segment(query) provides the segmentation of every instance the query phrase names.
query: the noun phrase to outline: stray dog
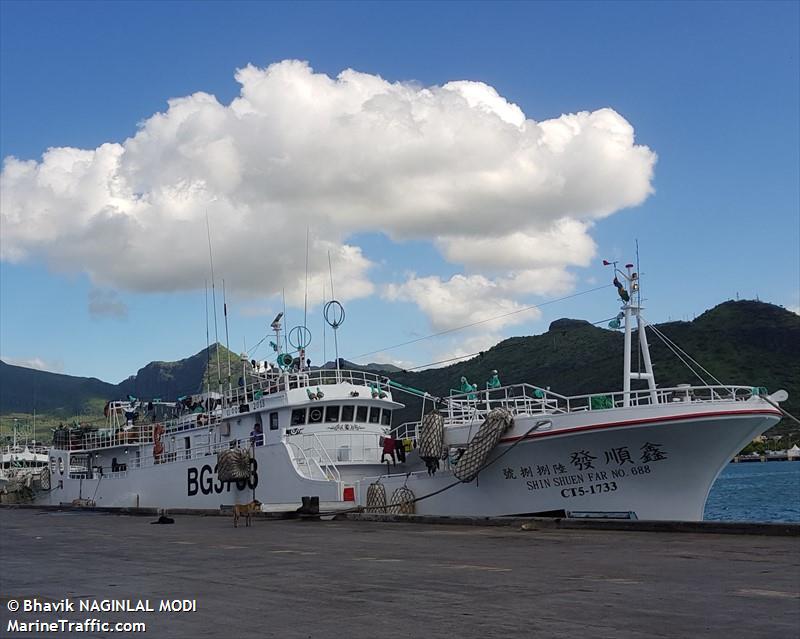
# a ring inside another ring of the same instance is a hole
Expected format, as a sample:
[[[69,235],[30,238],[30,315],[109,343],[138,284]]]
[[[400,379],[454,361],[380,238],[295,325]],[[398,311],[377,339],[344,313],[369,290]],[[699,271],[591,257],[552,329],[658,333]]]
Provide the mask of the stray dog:
[[[247,504],[235,504],[233,508],[234,527],[238,527],[238,522],[240,517],[244,517],[245,521],[245,526],[247,527],[251,526],[251,514],[261,511],[261,502],[257,500],[254,500]]]

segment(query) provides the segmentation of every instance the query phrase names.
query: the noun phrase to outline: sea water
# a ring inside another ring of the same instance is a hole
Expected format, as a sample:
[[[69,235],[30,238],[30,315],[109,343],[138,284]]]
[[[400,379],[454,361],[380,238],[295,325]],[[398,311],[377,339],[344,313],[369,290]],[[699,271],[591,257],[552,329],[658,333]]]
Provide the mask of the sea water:
[[[773,461],[763,462],[729,463],[712,486],[706,505],[704,519],[711,520],[763,522],[800,522],[800,461]]]

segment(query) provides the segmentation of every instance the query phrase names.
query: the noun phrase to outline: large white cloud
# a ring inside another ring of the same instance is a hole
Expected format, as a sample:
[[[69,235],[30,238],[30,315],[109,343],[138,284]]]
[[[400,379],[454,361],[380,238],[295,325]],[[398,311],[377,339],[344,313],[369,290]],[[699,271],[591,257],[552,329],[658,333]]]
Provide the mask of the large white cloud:
[[[300,302],[305,279],[305,229],[311,229],[310,278],[313,291],[327,279],[327,252],[331,252],[339,297],[346,299],[372,294],[369,259],[347,239],[360,232],[380,231],[395,239],[420,238],[433,240],[447,259],[468,269],[464,280],[411,280],[392,289],[394,298],[415,300],[438,327],[473,314],[453,304],[449,319],[429,299],[483,292],[497,309],[516,309],[521,296],[548,291],[541,281],[569,282],[566,267],[585,264],[595,253],[589,231],[594,220],[642,202],[650,192],[655,153],[635,143],[632,125],[609,108],[536,122],[484,83],[460,81],[425,88],[347,69],[333,79],[298,61],[284,61],[262,69],[250,65],[236,72],[241,94],[227,106],[205,92],[170,100],[168,109],[145,120],[134,137],[93,149],[51,148],[36,162],[7,157],[2,171],[0,256],[5,260],[43,259],[57,269],[87,272],[98,287],[140,291],[171,291],[201,288],[208,271],[206,210],[212,231],[215,267],[233,293],[270,296],[285,289],[290,302]]]
[[[539,316],[537,309],[533,309],[524,317],[520,310],[526,307],[514,300],[514,279],[500,279],[494,280],[481,275],[456,275],[445,281],[437,276],[418,277],[411,275],[406,282],[400,285],[393,284],[387,287],[384,296],[390,300],[413,301],[429,318],[434,328],[438,330],[444,330],[484,321],[490,318],[506,315],[492,321],[491,326],[493,330]]]

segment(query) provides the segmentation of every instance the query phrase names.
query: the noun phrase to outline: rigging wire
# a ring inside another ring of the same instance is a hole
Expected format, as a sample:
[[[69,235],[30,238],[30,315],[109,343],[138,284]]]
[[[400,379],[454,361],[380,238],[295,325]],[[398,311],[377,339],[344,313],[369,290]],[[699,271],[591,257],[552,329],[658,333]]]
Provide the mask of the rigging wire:
[[[724,384],[685,351],[677,344],[648,322],[647,325],[651,327],[656,334],[664,340],[668,341],[673,346],[704,372],[719,385],[723,386]]]
[[[611,284],[608,284],[547,301],[481,320],[460,326],[448,329],[432,334],[383,348],[357,355],[356,359],[397,348],[435,337],[469,328],[499,319],[549,305],[558,302],[563,301],[611,287]]]
[[[694,370],[688,362],[665,340],[663,335],[661,334],[648,323],[647,328],[651,328],[652,331],[683,364],[701,381],[703,385],[707,385],[707,381],[698,373]]]
[[[407,372],[440,364],[470,358],[484,353],[486,351],[478,351],[478,352],[429,363],[412,367],[402,369],[403,372]],[[602,320],[590,323],[593,325],[598,325],[609,321],[615,319],[615,317]]]
[[[420,341],[433,337],[470,327],[543,306],[574,297],[610,287],[612,285],[605,285],[600,287],[594,288],[564,297],[547,301],[540,304],[513,311],[512,312],[478,321],[467,325],[450,329],[437,333],[419,338],[383,349],[362,354],[353,359],[359,359],[363,357]],[[480,351],[470,354],[429,363],[409,368],[403,368],[402,371],[410,371],[452,361],[470,358],[480,354],[486,351]],[[255,346],[248,350],[248,354],[252,354],[270,335],[268,332]],[[611,317],[589,323],[593,325],[599,325],[615,319],[615,317]],[[323,305],[326,298],[324,286],[323,291]],[[323,342],[325,342],[325,336],[323,331]],[[322,358],[327,361],[326,357]]]

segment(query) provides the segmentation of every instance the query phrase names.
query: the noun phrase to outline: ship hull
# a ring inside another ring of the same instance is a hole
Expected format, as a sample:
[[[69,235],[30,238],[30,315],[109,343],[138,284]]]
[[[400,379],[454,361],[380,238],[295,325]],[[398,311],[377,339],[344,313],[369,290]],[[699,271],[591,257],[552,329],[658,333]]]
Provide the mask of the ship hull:
[[[570,514],[611,514],[653,520],[701,520],[709,491],[719,473],[737,452],[752,439],[777,423],[779,416],[772,411],[705,411],[698,416],[688,413],[677,416],[658,415],[620,422],[610,421],[571,426],[505,438],[489,457],[485,467],[474,482],[460,483],[446,467],[431,477],[425,471],[381,480],[390,502],[394,490],[406,485],[419,498],[455,484],[450,489],[415,503],[415,512],[419,514],[485,516],[529,515],[559,512]],[[536,419],[517,419],[515,426],[516,433],[532,428]]]
[[[216,510],[235,504],[248,503],[255,498],[264,503],[299,503],[303,495],[316,495],[326,502],[342,499],[339,483],[308,478],[297,472],[285,445],[278,444],[253,448],[255,462],[250,480],[238,482],[222,482],[216,474],[216,455],[166,463],[100,477],[96,474],[91,478],[70,478],[68,474],[52,473],[52,490],[38,495],[37,503],[56,505],[69,504],[77,499],[99,507],[190,509]]]
[[[288,445],[282,442],[254,448],[255,471],[249,481],[223,483],[216,475],[216,455],[162,464],[101,477],[75,477],[56,471],[51,476],[51,490],[37,496],[38,503],[63,504],[84,499],[96,506],[213,509],[257,499],[264,504],[299,504],[303,496],[318,496],[321,502],[342,502],[346,489],[352,487],[357,505],[367,506],[367,487],[379,477],[390,501],[395,490],[406,486],[418,497],[426,497],[414,505],[416,514],[486,516],[527,515],[558,512],[570,514],[616,514],[643,519],[674,520],[701,520],[707,495],[718,474],[744,445],[779,421],[780,413],[768,407],[737,404],[670,406],[517,417],[513,427],[490,454],[476,481],[459,483],[446,464],[433,476],[429,475],[415,452],[386,475],[386,465],[339,466],[340,480],[310,479],[299,470]],[[451,430],[449,446],[458,446],[458,438],[474,436],[475,425]]]

